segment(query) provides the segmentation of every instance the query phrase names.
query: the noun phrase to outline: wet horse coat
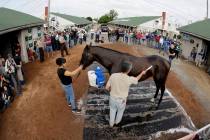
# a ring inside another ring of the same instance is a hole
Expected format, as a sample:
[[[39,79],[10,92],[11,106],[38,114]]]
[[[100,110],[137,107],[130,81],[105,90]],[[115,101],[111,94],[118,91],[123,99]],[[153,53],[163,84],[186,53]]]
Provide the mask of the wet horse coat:
[[[156,93],[154,97],[156,99],[160,89],[161,89],[161,96],[157,106],[161,103],[162,99],[165,89],[165,85],[169,71],[170,71],[170,63],[165,59],[159,56],[154,55],[150,56],[142,57],[138,57],[125,53],[123,53],[106,48],[105,48],[98,46],[89,46],[87,45],[84,50],[82,56],[80,63],[84,66],[83,69],[84,69],[90,65],[95,61],[96,61],[102,65],[108,70],[109,74],[118,73],[116,72],[121,72],[121,63],[126,60],[132,62],[133,66],[132,71],[128,74],[131,76],[137,76],[144,70],[145,70],[152,65],[153,67],[149,70],[147,72],[138,82],[143,81],[149,78],[149,77],[153,77],[154,81],[156,85]]]

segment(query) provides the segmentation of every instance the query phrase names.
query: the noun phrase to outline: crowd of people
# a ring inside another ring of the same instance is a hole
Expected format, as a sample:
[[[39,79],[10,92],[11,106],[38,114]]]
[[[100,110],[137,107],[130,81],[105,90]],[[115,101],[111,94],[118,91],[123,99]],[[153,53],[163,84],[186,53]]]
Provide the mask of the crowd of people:
[[[14,51],[13,50],[11,54],[6,54],[6,57],[3,57],[0,53],[0,111],[6,109],[15,98],[17,96],[22,94],[22,90],[24,86],[24,74],[22,66],[21,51],[21,47],[18,41],[13,45]],[[38,38],[34,40],[34,47],[29,48],[27,49],[29,61],[34,62],[32,61],[39,60],[40,62],[44,62],[46,58],[49,58],[54,56],[54,52],[56,51],[60,51],[61,52],[61,56],[64,57],[64,51],[66,55],[69,55],[69,49],[77,45],[78,43],[81,44],[86,41],[87,36],[87,32],[86,31],[82,29],[78,30],[77,28],[73,28],[75,29],[68,30],[61,32],[57,31],[52,33],[45,33],[43,38]]]
[[[7,108],[14,99],[16,95],[17,96],[18,96],[22,94],[22,90],[24,85],[24,78],[22,66],[21,57],[21,48],[19,43],[17,42],[14,46],[14,52],[10,54],[7,54],[6,58],[1,55],[0,56],[0,109],[1,111]]]
[[[83,44],[87,39],[87,32],[84,30],[83,29],[79,30],[77,28],[73,28],[75,29],[72,29],[64,31],[57,31],[52,33],[48,33],[44,34],[44,38],[38,38],[34,43],[34,48],[29,48],[28,51],[29,60],[32,61],[33,61],[36,59],[40,60],[40,62],[43,62],[45,60],[45,56],[49,57],[53,57],[55,51],[61,51],[61,56],[64,57],[64,53],[67,55],[69,55],[69,49],[75,46],[79,43],[79,44]]]
[[[167,35],[164,35],[160,33],[154,32],[143,32],[134,30],[134,31],[127,30],[121,29],[119,27],[119,29],[108,31],[108,40],[111,42],[116,42],[121,41],[127,43],[125,44],[134,45],[144,45],[148,47],[154,48],[159,50],[159,53],[163,55],[167,54],[169,55],[169,59],[170,63],[174,58],[177,58],[178,59],[181,53],[181,44],[177,39],[176,37],[171,38]]]

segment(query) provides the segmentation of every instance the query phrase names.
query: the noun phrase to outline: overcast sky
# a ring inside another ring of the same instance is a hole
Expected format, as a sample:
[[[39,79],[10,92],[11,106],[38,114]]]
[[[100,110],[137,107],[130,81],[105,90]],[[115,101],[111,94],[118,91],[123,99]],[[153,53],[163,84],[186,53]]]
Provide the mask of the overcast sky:
[[[109,11],[111,9],[115,9],[119,13],[119,17],[138,16],[160,16],[162,11],[166,11],[170,18],[178,23],[186,23],[191,20],[194,21],[203,19],[206,15],[206,0],[51,0],[51,11],[63,13],[77,16],[88,17],[86,16],[98,17]],[[0,7],[5,7],[21,11],[39,17],[44,18],[44,7],[47,6],[47,0],[0,0]]]

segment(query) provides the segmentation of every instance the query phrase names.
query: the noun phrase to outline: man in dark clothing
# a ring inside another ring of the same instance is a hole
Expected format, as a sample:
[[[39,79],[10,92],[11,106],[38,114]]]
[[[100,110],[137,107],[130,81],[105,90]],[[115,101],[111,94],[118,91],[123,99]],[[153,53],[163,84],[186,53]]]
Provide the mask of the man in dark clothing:
[[[18,56],[21,56],[21,47],[18,41],[15,46],[15,54],[18,54]]]
[[[116,40],[118,43],[119,37],[120,39],[120,34],[118,28],[115,33],[116,35]]]
[[[64,36],[64,34],[63,31],[59,37],[59,39],[61,50],[61,56],[64,57],[64,50],[66,53],[66,55],[69,55],[66,45],[66,42]]]
[[[173,43],[169,48],[169,61],[171,65],[173,59],[174,59],[176,54],[175,53],[175,47]]]
[[[66,62],[66,59],[64,58],[57,58],[56,60],[56,64],[59,66],[57,70],[57,73],[59,78],[64,91],[65,91],[66,97],[68,104],[71,108],[72,105],[72,112],[75,113],[80,113],[80,110],[78,110],[77,106],[76,106],[74,93],[72,83],[72,77],[78,74],[82,70],[83,66],[80,66],[75,70],[71,72],[71,71],[66,70],[65,66]]]
[[[51,36],[51,42],[53,50],[54,51],[58,50],[57,49],[55,35],[53,33]]]

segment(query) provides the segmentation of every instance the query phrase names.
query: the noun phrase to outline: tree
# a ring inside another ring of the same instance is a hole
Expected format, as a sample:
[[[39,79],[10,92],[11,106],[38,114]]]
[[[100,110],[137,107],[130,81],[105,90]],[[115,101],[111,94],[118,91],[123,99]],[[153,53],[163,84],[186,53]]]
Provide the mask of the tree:
[[[106,14],[107,15],[104,15],[99,18],[98,23],[107,23],[111,21],[111,20],[110,16]]]
[[[118,16],[117,10],[116,12],[113,8],[112,10],[109,11],[109,15],[112,20],[116,19]]]
[[[93,17],[87,17],[86,19],[90,21],[94,20],[91,18]]]
[[[117,18],[118,14],[115,10],[110,10],[109,13],[104,15],[100,17],[98,23],[107,23]]]

